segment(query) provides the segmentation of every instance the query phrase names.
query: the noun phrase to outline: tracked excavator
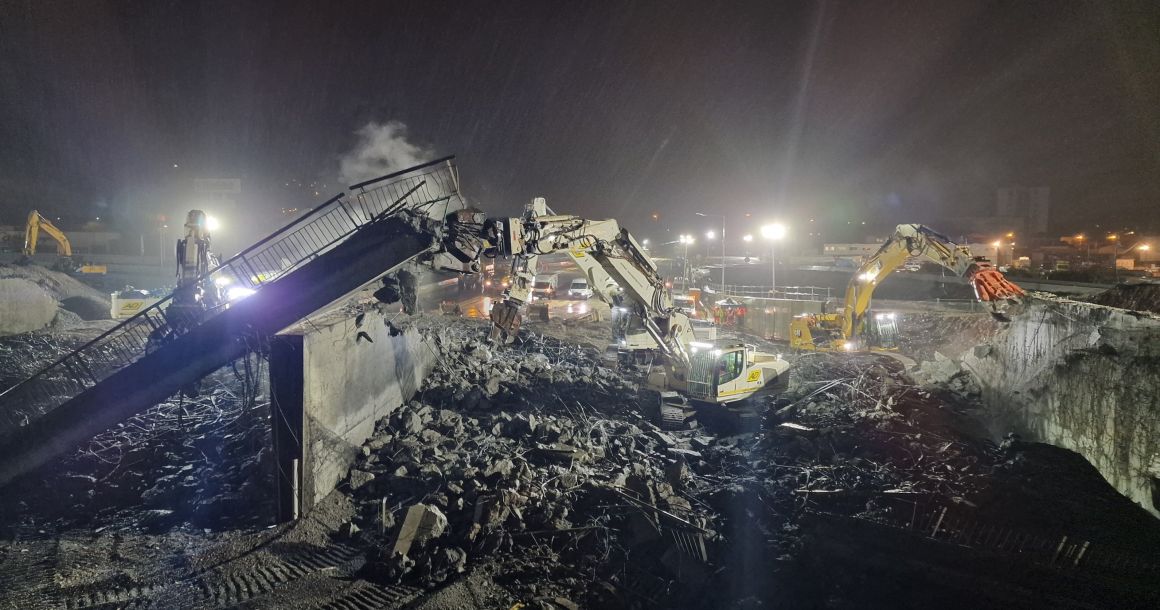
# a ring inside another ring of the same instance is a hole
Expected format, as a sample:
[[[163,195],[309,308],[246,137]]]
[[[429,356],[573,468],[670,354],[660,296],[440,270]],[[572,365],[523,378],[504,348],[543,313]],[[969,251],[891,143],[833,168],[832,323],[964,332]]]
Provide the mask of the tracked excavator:
[[[59,258],[53,266],[53,270],[69,273],[92,274],[104,275],[108,268],[104,265],[79,264],[74,261],[71,244],[66,235],[50,221],[36,210],[32,210],[29,214],[25,226],[25,235],[22,261],[29,262],[36,253],[40,235],[42,231],[56,242]]]
[[[590,220],[575,216],[550,214],[544,198],[536,198],[519,218],[488,218],[482,228],[489,246],[488,256],[508,255],[513,258],[512,284],[491,311],[490,338],[495,341],[511,341],[519,331],[523,312],[529,301],[540,255],[567,251],[585,273],[596,295],[613,306],[630,309],[643,329],[657,346],[657,358],[648,375],[648,385],[663,393],[677,392],[696,402],[721,405],[742,400],[764,390],[771,390],[784,384],[790,365],[778,355],[759,352],[752,344],[716,345],[695,340],[689,318],[673,304],[655,264],[632,235],[614,220]]]
[[[207,277],[210,271],[218,266],[218,260],[211,250],[211,237],[206,212],[195,209],[189,211],[184,226],[184,237],[177,242],[176,253],[176,274],[177,286],[166,312],[171,319],[177,322],[173,327],[180,332],[181,326],[198,323],[205,311],[212,309],[221,303],[221,288]]]
[[[994,316],[1002,320],[1017,312],[1027,293],[1010,281],[984,257],[973,257],[967,247],[954,244],[949,238],[925,226],[917,224],[904,224],[898,226],[891,237],[861,265],[849,282],[841,311],[834,313],[811,314],[793,319],[790,328],[790,344],[792,348],[813,351],[894,350],[897,333],[894,313],[880,313],[870,316],[871,299],[876,288],[911,257],[939,264],[966,280],[973,288],[977,299],[988,307]]]

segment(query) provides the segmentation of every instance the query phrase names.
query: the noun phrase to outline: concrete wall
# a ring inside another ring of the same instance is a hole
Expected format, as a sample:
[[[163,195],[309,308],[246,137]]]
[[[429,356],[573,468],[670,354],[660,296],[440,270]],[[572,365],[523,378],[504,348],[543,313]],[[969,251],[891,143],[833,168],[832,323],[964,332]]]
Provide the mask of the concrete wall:
[[[423,337],[413,330],[392,337],[383,313],[373,310],[365,313],[359,325],[353,317],[341,316],[336,319],[310,322],[291,332],[301,337],[300,348],[296,348],[293,341],[286,341],[282,349],[277,348],[279,364],[276,371],[272,358],[271,374],[278,410],[282,411],[283,428],[301,426],[300,434],[292,434],[291,438],[300,438],[300,502],[302,511],[308,510],[344,479],[363,442],[371,436],[375,423],[414,395],[434,364],[434,353],[423,345]],[[295,357],[301,365],[301,388],[296,401],[293,375]],[[279,450],[279,456],[290,456],[285,451]]]
[[[964,356],[962,365],[976,376],[990,412],[992,431],[999,435],[1014,430],[1026,440],[1048,443],[1076,451],[1092,463],[1117,490],[1160,517],[1160,318],[1073,301],[1035,299],[1026,313],[1016,317],[1004,332]]]

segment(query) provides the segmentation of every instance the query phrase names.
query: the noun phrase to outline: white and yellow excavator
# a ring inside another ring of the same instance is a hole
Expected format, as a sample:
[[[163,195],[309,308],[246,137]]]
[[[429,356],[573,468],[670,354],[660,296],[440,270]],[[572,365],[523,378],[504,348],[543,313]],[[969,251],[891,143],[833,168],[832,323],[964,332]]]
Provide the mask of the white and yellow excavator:
[[[24,261],[30,261],[36,253],[41,232],[43,232],[55,241],[59,258],[53,266],[54,270],[70,273],[93,274],[103,275],[107,273],[107,267],[103,265],[77,264],[73,259],[73,254],[71,244],[64,232],[62,231],[36,210],[32,210],[27,217],[23,250]]]
[[[174,325],[179,328],[183,322],[193,323],[201,318],[204,312],[221,304],[220,287],[207,278],[209,272],[218,266],[217,257],[210,251],[211,241],[208,218],[204,210],[189,210],[184,226],[185,232],[184,237],[177,242],[176,253],[176,274],[177,286],[171,303],[166,310],[168,316],[179,323]]]
[[[718,345],[696,341],[688,315],[674,305],[655,264],[636,240],[614,220],[588,220],[577,216],[549,214],[544,198],[536,198],[519,218],[488,219],[483,232],[495,255],[510,255],[513,259],[512,284],[491,311],[491,339],[509,341],[518,333],[523,308],[528,304],[537,269],[537,256],[566,251],[584,272],[595,294],[613,306],[629,309],[657,347],[657,366],[651,367],[648,380],[650,386],[660,391],[676,391],[699,403],[723,404],[739,401],[784,383],[790,366],[780,355],[759,352],[754,346],[741,343]]]
[[[875,288],[912,257],[936,263],[965,278],[973,288],[977,299],[987,305],[995,317],[1004,318],[1021,304],[1026,292],[1010,281],[985,258],[972,256],[968,248],[954,244],[949,238],[919,224],[904,224],[898,226],[891,237],[861,265],[849,282],[841,311],[834,313],[810,314],[793,319],[790,328],[790,346],[795,349],[815,351],[893,350],[896,330],[894,313],[878,313],[873,318],[867,317]]]

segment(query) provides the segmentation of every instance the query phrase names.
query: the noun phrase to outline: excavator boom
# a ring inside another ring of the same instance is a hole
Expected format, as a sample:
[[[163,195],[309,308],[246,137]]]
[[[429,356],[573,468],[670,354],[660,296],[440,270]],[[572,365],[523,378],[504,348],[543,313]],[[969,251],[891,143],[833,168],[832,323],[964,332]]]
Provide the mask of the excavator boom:
[[[919,258],[939,265],[966,279],[973,288],[977,299],[990,307],[992,314],[1002,318],[1010,306],[1018,306],[1026,295],[1025,291],[1010,281],[988,261],[979,257],[973,257],[967,247],[954,244],[949,238],[923,225],[915,224],[899,225],[886,242],[860,266],[848,284],[843,308],[839,314],[824,314],[809,316],[796,320],[791,327],[791,345],[796,348],[831,350],[856,348],[869,310],[873,294],[878,285],[911,258]]]
[[[35,209],[29,213],[25,228],[25,237],[23,255],[30,257],[36,254],[39,232],[43,231],[55,240],[57,247],[57,253],[63,257],[72,257],[71,245],[66,235]]]
[[[696,342],[689,317],[679,308],[675,307],[655,264],[632,235],[614,220],[589,220],[575,216],[551,214],[542,198],[535,198],[520,218],[489,219],[484,230],[487,241],[494,245],[495,253],[513,255],[513,283],[491,313],[493,339],[514,336],[520,325],[520,309],[529,302],[539,255],[566,251],[585,274],[597,295],[611,305],[621,307],[628,306],[636,316],[662,356],[663,371],[652,370],[648,384],[658,389],[682,391],[696,401],[719,404],[742,400],[783,380],[790,364],[777,355],[759,353],[753,346],[740,343],[724,346]]]

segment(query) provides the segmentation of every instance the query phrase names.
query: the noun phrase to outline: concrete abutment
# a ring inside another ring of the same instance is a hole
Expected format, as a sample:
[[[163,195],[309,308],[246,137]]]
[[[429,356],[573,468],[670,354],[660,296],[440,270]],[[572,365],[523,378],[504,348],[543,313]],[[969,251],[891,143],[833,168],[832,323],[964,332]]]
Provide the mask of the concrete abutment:
[[[981,389],[990,429],[997,437],[1012,431],[1028,441],[1043,442],[1075,451],[1088,460],[1116,490],[1160,518],[1160,319],[1152,315],[1060,299],[1034,299],[1026,312],[1014,318],[1008,327],[988,342],[963,355],[961,366],[972,373]]]
[[[359,315],[306,323],[277,336],[271,345],[270,369],[275,452],[278,458],[279,518],[285,520],[307,511],[343,481],[364,443],[373,434],[376,421],[387,416],[415,394],[435,363],[434,351],[423,344],[424,338],[417,330],[400,332],[387,324],[387,315],[374,308]]]

